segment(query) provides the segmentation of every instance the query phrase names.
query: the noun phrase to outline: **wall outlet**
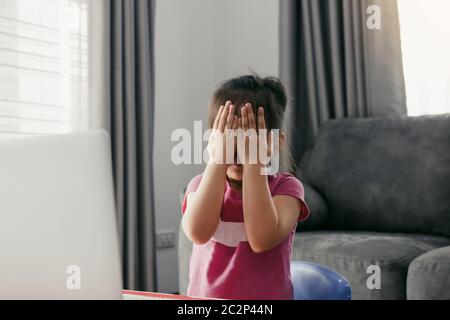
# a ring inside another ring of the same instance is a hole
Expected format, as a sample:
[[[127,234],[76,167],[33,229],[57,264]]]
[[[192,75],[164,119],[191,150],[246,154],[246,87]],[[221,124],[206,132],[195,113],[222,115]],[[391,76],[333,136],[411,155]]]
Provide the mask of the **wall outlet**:
[[[169,231],[165,231],[157,232],[156,237],[156,247],[157,249],[170,248],[175,247],[175,232],[172,230],[167,230]]]

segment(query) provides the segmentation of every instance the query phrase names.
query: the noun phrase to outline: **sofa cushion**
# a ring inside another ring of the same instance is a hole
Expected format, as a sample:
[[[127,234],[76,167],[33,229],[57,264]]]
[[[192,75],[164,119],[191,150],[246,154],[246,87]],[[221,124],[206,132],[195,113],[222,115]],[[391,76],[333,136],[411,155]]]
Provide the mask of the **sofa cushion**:
[[[292,255],[292,260],[297,260],[313,262],[328,266],[348,279],[351,285],[353,299],[406,299],[406,283],[408,267],[411,261],[418,256],[430,250],[450,244],[450,239],[445,237],[405,234],[394,234],[367,232],[345,232],[323,231],[296,233]],[[371,266],[379,266],[381,289],[369,289],[367,285],[368,278],[373,274],[373,270],[367,269]]]
[[[410,300],[450,300],[450,246],[448,246],[430,251],[420,256],[413,260],[408,269],[407,286],[407,298]]]
[[[432,117],[336,120],[327,123],[321,129],[314,148],[303,173],[307,181],[324,196],[329,209],[329,227],[336,230],[361,230],[389,232],[419,233],[450,236],[450,116],[434,116]]]

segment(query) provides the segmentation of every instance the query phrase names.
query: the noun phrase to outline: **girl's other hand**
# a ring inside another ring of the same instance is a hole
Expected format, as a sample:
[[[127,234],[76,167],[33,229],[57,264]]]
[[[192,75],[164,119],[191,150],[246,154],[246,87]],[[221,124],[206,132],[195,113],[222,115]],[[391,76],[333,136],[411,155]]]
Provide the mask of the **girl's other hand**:
[[[231,101],[227,101],[225,105],[220,107],[215,119],[209,140],[207,149],[210,157],[209,164],[214,164],[225,165],[229,162],[231,163],[234,159],[234,147],[233,149],[234,143],[235,131],[238,126],[238,118],[235,114],[235,107]],[[227,145],[231,146],[228,151],[229,155],[227,155]]]
[[[241,118],[238,125],[239,132],[244,135],[237,138],[239,139],[243,139],[245,143],[238,143],[238,157],[240,158],[244,165],[268,165],[269,159],[271,153],[269,149],[271,142],[271,135],[267,133],[263,107],[258,108],[257,115],[257,121],[256,119],[251,104],[246,104],[241,110]]]

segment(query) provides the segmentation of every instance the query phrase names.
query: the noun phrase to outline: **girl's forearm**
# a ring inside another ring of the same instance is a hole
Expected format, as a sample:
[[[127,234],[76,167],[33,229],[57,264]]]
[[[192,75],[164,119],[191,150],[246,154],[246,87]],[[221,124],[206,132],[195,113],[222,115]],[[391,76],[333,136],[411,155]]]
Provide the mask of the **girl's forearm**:
[[[188,206],[183,217],[182,226],[187,236],[195,243],[202,244],[207,242],[213,235],[217,228],[222,207],[226,181],[226,165],[208,164],[204,172],[198,188],[188,202]]]
[[[275,234],[278,227],[278,216],[270,191],[268,183],[267,176],[260,174],[260,165],[249,165],[244,167],[243,182],[243,200],[244,222],[248,240],[250,245],[255,252],[261,252],[269,249],[273,242],[271,235]]]

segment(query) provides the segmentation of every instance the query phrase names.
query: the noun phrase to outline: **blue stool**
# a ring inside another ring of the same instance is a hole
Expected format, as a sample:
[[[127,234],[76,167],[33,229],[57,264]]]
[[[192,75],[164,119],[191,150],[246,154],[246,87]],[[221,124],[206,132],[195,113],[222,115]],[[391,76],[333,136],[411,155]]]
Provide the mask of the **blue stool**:
[[[294,300],[351,300],[351,288],[348,280],[336,272],[328,268],[318,264],[300,261],[291,261],[291,274],[294,290]]]

